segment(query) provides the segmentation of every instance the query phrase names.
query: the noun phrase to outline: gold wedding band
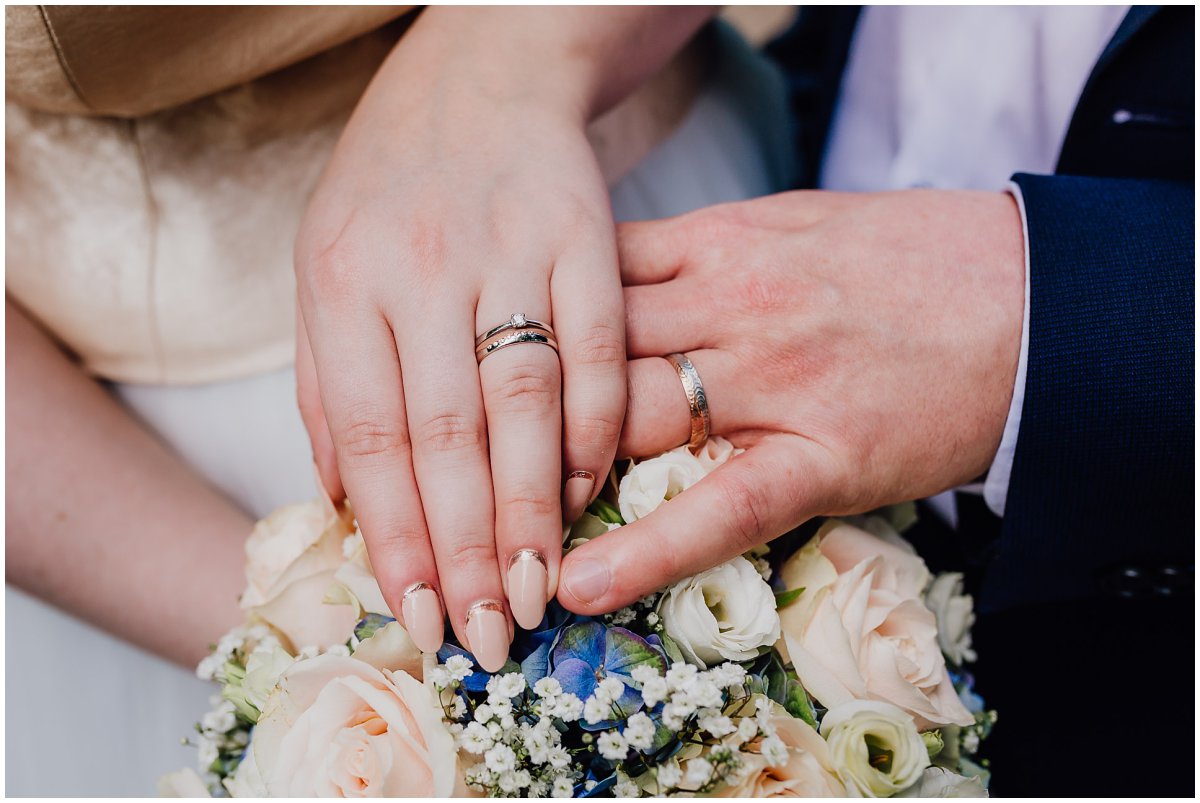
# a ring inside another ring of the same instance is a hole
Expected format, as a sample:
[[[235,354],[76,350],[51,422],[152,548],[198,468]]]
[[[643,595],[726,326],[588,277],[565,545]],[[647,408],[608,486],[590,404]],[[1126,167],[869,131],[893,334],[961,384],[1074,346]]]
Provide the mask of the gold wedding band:
[[[690,434],[688,446],[691,451],[696,452],[705,444],[711,432],[711,419],[705,390],[698,373],[689,358],[683,353],[673,353],[665,357],[675,368],[681,382],[689,405],[690,421]]]
[[[547,324],[529,319],[522,313],[515,313],[506,322],[483,333],[476,338],[476,353],[477,363],[481,363],[488,356],[509,346],[524,343],[533,343],[549,346],[557,353],[558,345],[550,328]]]

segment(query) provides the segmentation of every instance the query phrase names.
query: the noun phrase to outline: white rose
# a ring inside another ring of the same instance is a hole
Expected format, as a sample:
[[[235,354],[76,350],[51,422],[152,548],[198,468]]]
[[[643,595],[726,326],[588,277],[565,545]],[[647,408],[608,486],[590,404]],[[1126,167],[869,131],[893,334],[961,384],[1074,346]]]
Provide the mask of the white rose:
[[[740,556],[725,563],[679,582],[668,588],[659,602],[658,611],[667,633],[678,645],[690,662],[709,667],[725,661],[746,661],[758,656],[760,648],[774,644],[780,637],[780,620],[771,588],[748,560]]]
[[[252,733],[250,746],[246,750],[243,758],[232,776],[225,779],[222,783],[232,798],[261,798],[269,795],[265,782],[258,768],[254,755]]]
[[[963,594],[963,574],[948,572],[936,576],[925,593],[925,603],[937,618],[938,640],[941,650],[953,664],[960,665],[966,661],[974,661],[977,655],[971,647],[971,628],[975,621],[972,596]]]
[[[279,690],[270,697],[232,787],[264,790],[270,796],[311,797],[385,796],[389,797],[465,795],[468,791],[462,778],[453,738],[442,722],[443,713],[428,689],[404,671],[382,672],[363,662],[349,657],[327,654],[295,663],[282,677]]]
[[[956,797],[981,798],[989,796],[979,777],[966,777],[939,767],[930,767],[925,770],[917,783],[894,796],[909,798],[952,798]]]
[[[324,605],[325,593],[333,582],[335,572],[343,562],[342,543],[352,531],[348,522],[321,500],[282,507],[256,525],[245,546],[247,587],[241,598],[241,606],[252,618],[266,622],[283,635],[297,649],[312,645],[327,647],[346,642],[355,622],[355,611],[346,605]]]
[[[189,768],[180,770],[166,775],[160,778],[157,785],[159,797],[172,798],[210,798],[211,794],[201,778],[195,771]]]
[[[261,646],[250,653],[247,659],[245,676],[242,682],[242,688],[247,700],[261,712],[284,671],[291,666],[296,659],[278,644]]]
[[[889,530],[877,535],[833,518],[822,526],[810,542],[789,558],[780,571],[785,587],[806,589],[794,603],[781,610],[785,649],[805,688],[828,708],[853,700],[872,699],[892,703],[912,715],[922,729],[952,724],[969,725],[975,721],[954,690],[938,640],[936,616],[924,604],[922,593],[929,580],[928,570],[913,548]],[[867,526],[887,529],[883,520],[871,519]]]
[[[620,481],[617,505],[625,522],[630,523],[646,516],[666,501],[700,481],[705,476],[743,450],[736,449],[726,440],[718,436],[709,439],[697,454],[693,455],[687,446],[680,446],[656,457],[642,461],[633,466]]]
[[[857,700],[831,708],[822,719],[820,733],[827,741],[835,770],[851,792],[863,797],[887,797],[911,786],[918,781],[930,762],[927,749],[911,716],[894,705],[874,700]]]

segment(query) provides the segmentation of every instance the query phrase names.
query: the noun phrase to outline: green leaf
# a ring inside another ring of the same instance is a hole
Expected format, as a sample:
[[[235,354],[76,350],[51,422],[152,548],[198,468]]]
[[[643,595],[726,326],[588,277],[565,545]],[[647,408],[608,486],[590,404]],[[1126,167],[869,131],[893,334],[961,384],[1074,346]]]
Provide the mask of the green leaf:
[[[222,698],[234,704],[236,715],[251,725],[256,724],[260,716],[259,710],[247,699],[245,691],[239,686],[228,686],[223,689],[221,694]]]
[[[606,523],[611,524],[626,525],[618,509],[610,503],[599,497],[588,506],[588,511],[599,518]]]
[[[784,704],[785,709],[793,716],[804,721],[815,729],[817,725],[814,709],[805,690],[798,680],[789,679]]]
[[[605,669],[606,673],[632,677],[633,668],[642,665],[653,666],[659,674],[664,674],[667,667],[663,657],[645,640],[633,633],[619,628],[611,628],[606,631],[605,656]]]
[[[687,661],[675,640],[670,637],[665,633],[660,633],[659,636],[665,653],[671,663],[683,663]]]
[[[805,588],[801,587],[799,588],[775,593],[776,606],[777,610],[781,610],[794,602],[804,592]]]
[[[396,621],[394,618],[374,613],[369,613],[357,623],[354,629],[354,634],[360,642],[369,639],[379,630],[392,622]]]
[[[879,512],[889,523],[896,532],[903,533],[918,521],[918,514],[914,501],[907,501],[882,508]]]

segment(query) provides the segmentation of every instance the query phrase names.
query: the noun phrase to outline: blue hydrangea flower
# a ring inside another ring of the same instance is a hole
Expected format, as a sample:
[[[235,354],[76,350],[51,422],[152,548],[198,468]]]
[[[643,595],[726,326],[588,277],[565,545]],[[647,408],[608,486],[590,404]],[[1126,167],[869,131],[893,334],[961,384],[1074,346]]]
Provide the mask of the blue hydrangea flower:
[[[604,678],[617,678],[625,685],[624,691],[614,705],[622,720],[642,709],[642,699],[631,676],[634,667],[645,664],[652,666],[660,673],[666,672],[666,660],[661,650],[627,629],[618,627],[607,627],[593,620],[571,625],[563,629],[549,654],[548,666],[551,677],[559,681],[564,691],[574,694],[581,700],[586,701]],[[580,725],[586,730],[597,730],[612,727],[615,721],[609,720],[591,724],[581,721]]]

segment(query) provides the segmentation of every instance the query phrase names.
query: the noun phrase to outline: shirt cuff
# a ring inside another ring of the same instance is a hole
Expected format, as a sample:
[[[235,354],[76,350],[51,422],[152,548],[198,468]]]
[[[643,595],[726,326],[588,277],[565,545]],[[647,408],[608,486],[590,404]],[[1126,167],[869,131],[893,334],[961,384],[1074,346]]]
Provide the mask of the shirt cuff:
[[[1006,189],[1014,198],[1018,206],[1023,233],[1025,269],[1024,278],[1024,304],[1020,352],[1013,392],[1000,446],[985,479],[983,491],[984,500],[988,508],[999,517],[1004,515],[1007,495],[1021,420],[1025,388],[1029,338],[1030,288],[1030,262],[1029,233],[1023,196],[1017,183],[1010,182]]]

